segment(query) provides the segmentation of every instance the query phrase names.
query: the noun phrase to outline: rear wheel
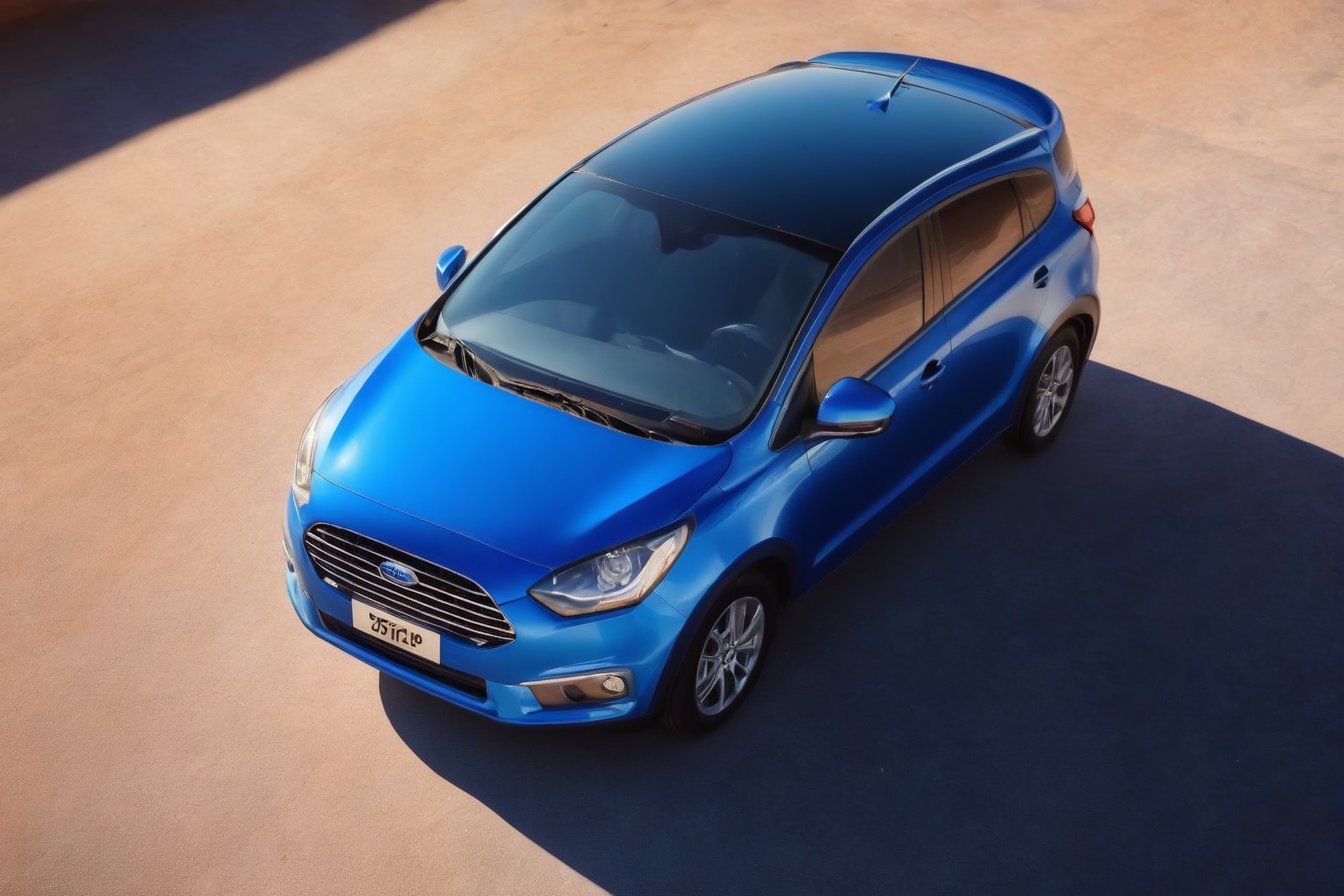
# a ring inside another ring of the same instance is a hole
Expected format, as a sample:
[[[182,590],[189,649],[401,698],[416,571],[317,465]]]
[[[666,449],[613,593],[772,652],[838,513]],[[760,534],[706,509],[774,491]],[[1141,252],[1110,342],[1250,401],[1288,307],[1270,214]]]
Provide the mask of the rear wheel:
[[[1057,437],[1073,404],[1081,365],[1080,344],[1077,333],[1072,327],[1065,327],[1050,340],[1033,365],[1019,398],[1017,416],[1009,432],[1010,441],[1021,450],[1031,452],[1045,448]]]
[[[683,733],[707,731],[722,724],[741,706],[754,686],[768,646],[773,636],[777,596],[771,580],[758,573],[746,573],[716,599],[691,642],[691,646],[678,669],[663,720],[667,727]]]

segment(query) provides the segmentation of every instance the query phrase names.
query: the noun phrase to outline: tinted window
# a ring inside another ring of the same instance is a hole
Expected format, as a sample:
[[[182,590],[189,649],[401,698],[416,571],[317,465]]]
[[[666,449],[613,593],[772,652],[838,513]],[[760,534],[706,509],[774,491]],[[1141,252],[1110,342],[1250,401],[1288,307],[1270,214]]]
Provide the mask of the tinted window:
[[[1057,201],[1052,178],[1043,171],[1031,171],[1014,178],[1034,228],[1040,228],[1045,222]]]
[[[823,395],[836,380],[848,376],[864,376],[922,326],[924,289],[920,241],[917,228],[910,228],[882,248],[858,274],[833,311],[814,348],[815,375],[819,395]]]
[[[939,211],[943,240],[951,272],[953,296],[959,295],[1010,252],[1024,238],[1016,194],[1010,181],[999,181],[956,199]]]
[[[557,185],[512,226],[453,287],[440,314],[436,333],[463,341],[507,378],[542,384],[621,412],[652,429],[669,428],[671,416],[712,432],[736,429],[757,406],[834,258],[831,251],[797,238],[598,177],[576,172]]]
[[[1076,174],[1076,165],[1067,133],[1062,133],[1060,139],[1054,149],[1053,155],[1060,174],[1061,182],[1068,184]]]

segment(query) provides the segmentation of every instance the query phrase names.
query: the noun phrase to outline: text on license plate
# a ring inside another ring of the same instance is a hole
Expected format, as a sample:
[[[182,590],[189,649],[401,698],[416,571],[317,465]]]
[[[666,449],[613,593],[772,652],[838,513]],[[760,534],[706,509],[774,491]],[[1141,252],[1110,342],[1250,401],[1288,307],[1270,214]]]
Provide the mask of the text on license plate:
[[[439,636],[436,632],[391,615],[380,609],[352,599],[352,615],[354,628],[373,637],[434,663],[440,663]]]

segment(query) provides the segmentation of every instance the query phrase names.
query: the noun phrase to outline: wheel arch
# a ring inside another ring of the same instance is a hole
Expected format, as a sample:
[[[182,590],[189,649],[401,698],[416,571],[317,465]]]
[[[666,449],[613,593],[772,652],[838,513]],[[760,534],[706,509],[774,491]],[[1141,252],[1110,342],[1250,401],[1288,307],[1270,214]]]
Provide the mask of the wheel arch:
[[[1018,420],[1026,398],[1026,379],[1029,375],[1054,337],[1064,328],[1072,328],[1078,333],[1082,355],[1082,362],[1079,367],[1079,376],[1090,354],[1096,338],[1100,316],[1100,306],[1096,295],[1085,294],[1078,296],[1059,313],[1048,328],[1043,329],[1031,357],[1023,368],[1016,386],[1016,395],[1012,404],[1012,421]]]
[[[1077,297],[1058,315],[1040,343],[1042,349],[1064,326],[1074,327],[1078,332],[1084,362],[1089,358],[1096,339],[1100,321],[1100,305],[1097,296],[1089,294],[1084,294]]]
[[[743,553],[720,574],[697,603],[694,611],[689,615],[660,675],[651,706],[651,714],[655,716],[662,713],[671,690],[676,673],[684,660],[687,652],[709,609],[723,592],[743,576],[752,572],[761,572],[778,588],[781,607],[796,599],[796,552],[784,538],[773,537],[757,544]]]

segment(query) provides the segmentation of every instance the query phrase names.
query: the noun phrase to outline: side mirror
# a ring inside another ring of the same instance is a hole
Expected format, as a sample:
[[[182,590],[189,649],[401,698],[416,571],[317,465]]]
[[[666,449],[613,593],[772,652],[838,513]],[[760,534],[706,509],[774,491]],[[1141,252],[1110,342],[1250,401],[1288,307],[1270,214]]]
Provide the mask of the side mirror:
[[[467,256],[467,251],[462,245],[454,245],[444,250],[439,256],[436,263],[436,274],[438,286],[441,291],[445,288],[466,262]]]
[[[811,438],[851,438],[878,434],[886,429],[895,410],[895,401],[886,391],[867,381],[847,376],[836,382],[821,401],[815,419],[807,426],[806,435]]]

